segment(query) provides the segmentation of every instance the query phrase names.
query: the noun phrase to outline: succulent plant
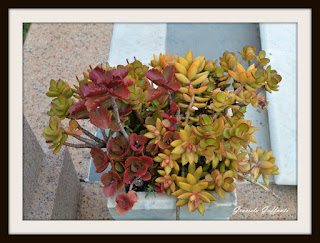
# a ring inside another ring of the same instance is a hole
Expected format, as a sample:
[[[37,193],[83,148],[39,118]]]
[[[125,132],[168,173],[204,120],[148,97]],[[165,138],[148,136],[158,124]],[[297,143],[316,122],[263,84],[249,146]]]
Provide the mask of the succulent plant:
[[[208,187],[208,182],[204,180],[200,180],[202,176],[203,171],[201,166],[192,173],[187,174],[186,178],[177,176],[175,181],[179,188],[179,189],[170,195],[176,196],[178,199],[176,206],[183,206],[188,204],[188,208],[189,212],[193,212],[197,209],[201,215],[204,215],[205,207],[204,203],[209,203],[212,201],[216,201],[216,198],[206,190]]]
[[[215,189],[215,192],[223,199],[225,199],[226,194],[224,193],[229,193],[233,191],[236,188],[233,177],[234,173],[231,170],[225,171],[222,175],[218,169],[213,169],[215,170],[212,170],[211,174],[206,174],[205,179],[208,183],[208,189]]]
[[[171,151],[167,149],[163,151],[165,152],[163,153],[158,153],[157,157],[154,158],[154,161],[160,163],[160,168],[161,166],[164,170],[166,175],[169,175],[174,167],[175,172],[176,171],[179,171],[179,166],[177,162],[175,161],[179,159],[179,156],[176,155],[172,153],[171,152]]]
[[[251,92],[246,90],[242,90],[237,94],[236,98],[235,96],[237,102],[247,105],[251,103],[252,106],[257,107],[257,96],[255,92]]]
[[[45,94],[49,97],[57,97],[60,95],[61,95],[68,99],[69,98],[71,98],[73,94],[73,90],[71,88],[68,84],[68,83],[63,81],[60,79],[56,82],[55,80],[51,80],[50,82],[50,86],[49,91]]]
[[[151,174],[146,170],[153,165],[153,159],[147,156],[141,156],[139,157],[130,157],[126,159],[125,164],[125,171],[123,177],[124,182],[128,184],[131,184],[133,180],[137,177],[141,177],[142,181],[147,181],[151,179]]]
[[[123,215],[133,208],[134,204],[138,201],[138,196],[136,192],[132,190],[127,193],[120,193],[117,195],[115,200],[117,204],[115,208],[116,212],[120,215]]]
[[[255,57],[255,47],[253,46],[245,46],[241,52],[238,52],[241,56],[244,61],[250,61],[254,59]]]
[[[175,148],[170,152],[173,154],[182,156],[181,157],[181,161],[182,165],[186,165],[188,163],[192,164],[193,163],[197,163],[199,158],[199,156],[197,152],[197,145],[199,141],[199,138],[193,134],[191,129],[187,124],[184,128],[179,131],[180,139],[176,140],[174,140],[171,144],[172,148],[173,146]]]
[[[236,72],[235,72],[231,70],[228,71],[231,76],[236,82],[233,83],[233,85],[236,89],[237,88],[240,86],[241,83],[244,87],[244,88],[250,91],[254,91],[262,86],[262,84],[261,84],[256,81],[255,74],[257,71],[256,67],[255,69],[255,64],[250,65],[246,71],[242,65],[238,63],[236,68]]]
[[[101,177],[101,183],[104,185],[103,189],[103,193],[105,194],[105,196],[109,197],[113,196],[116,192],[118,190],[122,190],[120,189],[124,188],[124,183],[120,176],[119,176],[117,172],[111,170],[107,173],[103,174]]]
[[[111,197],[119,190],[125,188],[127,192],[116,195],[116,211],[122,215],[128,212],[139,199],[135,190],[146,188],[147,194],[154,193],[172,195],[178,198],[177,207],[187,205],[190,212],[198,210],[203,216],[206,204],[217,199],[212,194],[214,189],[221,199],[235,189],[234,178],[240,181],[245,179],[259,186],[256,180],[262,175],[264,181],[268,185],[270,176],[279,174],[272,152],[267,150],[263,152],[260,148],[248,150],[249,144],[256,141],[253,135],[258,128],[252,126],[252,121],[244,119],[248,105],[266,110],[268,103],[264,95],[258,94],[264,90],[270,92],[277,91],[282,78],[276,70],[272,70],[265,52],[261,51],[255,56],[255,46],[245,46],[239,54],[249,66],[246,70],[233,52],[225,51],[222,56],[214,61],[201,56],[195,57],[190,50],[183,56],[166,54],[154,55],[150,68],[135,58],[133,62],[113,67],[100,64],[94,68],[90,67],[83,75],[82,79],[77,78],[78,84],[71,88],[67,82],[51,80],[48,96],[53,98],[49,113],[49,125],[45,127],[43,136],[56,154],[63,145],[78,148],[89,148],[97,173],[103,173],[110,164],[110,169],[100,177],[106,197]],[[79,124],[79,119],[86,119],[97,128],[101,129],[103,139],[98,138]],[[69,135],[84,143],[80,144],[66,143]],[[69,119],[69,123],[62,123],[62,119]],[[227,90],[232,83],[234,91]]]
[[[63,120],[69,116],[69,110],[72,105],[73,105],[74,101],[74,99],[67,98],[64,96],[59,94],[51,103],[51,108],[48,112],[47,114],[50,116],[57,116]]]
[[[111,158],[100,148],[96,147],[92,147],[90,153],[92,158],[95,166],[96,168],[96,172],[99,173],[103,172],[107,167],[108,167],[109,163],[113,164],[113,162]]]
[[[207,106],[208,108],[213,110],[216,112],[221,112],[225,110],[227,108],[235,108],[238,106],[234,105],[236,99],[236,95],[235,94],[230,92],[230,94],[227,90],[223,91],[219,90],[221,89],[215,89],[212,94],[212,98],[213,97],[211,105]]]
[[[227,51],[223,53],[223,56],[224,57],[220,58],[220,64],[222,68],[226,71],[231,70],[233,70],[236,65],[238,62],[238,60],[233,52],[229,52]]]
[[[270,59],[266,58],[265,59],[266,53],[265,51],[261,51],[260,50],[259,55],[255,56],[256,61],[257,61],[260,66],[264,66],[268,64],[270,61]]]
[[[266,148],[262,153],[262,151],[258,146],[256,150],[252,149],[251,148],[252,155],[251,153],[250,165],[251,175],[252,173],[254,179],[257,180],[260,176],[262,174],[264,182],[268,185],[269,183],[269,178],[271,174],[274,175],[279,175],[278,168],[275,164],[275,157],[273,157],[273,155],[272,151],[268,151]]]
[[[265,69],[261,69],[257,71],[254,75],[255,78],[257,83],[260,85],[264,85],[265,89],[270,93],[273,91],[278,91],[279,83],[281,82],[282,78],[280,75],[278,75],[276,70],[272,70],[270,65]]]
[[[230,144],[233,148],[238,149],[242,146],[246,148],[250,142],[252,142],[256,143],[256,141],[252,134],[257,130],[258,130],[258,128],[251,126],[252,121],[248,121],[243,119],[239,119],[234,122],[235,121],[231,121],[225,125],[225,127],[223,133],[224,138],[228,139],[226,143]]]
[[[48,148],[50,149],[54,149],[53,152],[54,154],[60,151],[61,147],[64,143],[67,140],[68,136],[67,134],[63,133],[63,129],[61,126],[61,121],[59,117],[57,116],[51,116],[49,122],[49,126],[46,126],[44,129],[43,137],[45,138],[47,143],[52,143],[52,145]]]
[[[151,61],[150,65],[155,68],[159,70],[161,70],[163,69],[174,60],[174,55],[173,55],[169,57],[169,53],[166,53],[166,55],[164,55],[161,53],[160,52],[159,56],[153,55],[154,59],[152,60]]]
[[[176,186],[175,181],[176,175],[174,174],[172,175],[165,175],[157,178],[155,181],[160,184],[163,185],[163,190],[165,190],[167,195],[170,195],[176,191]]]
[[[116,161],[122,161],[127,156],[130,151],[130,147],[129,143],[125,140],[124,136],[117,136],[117,137],[110,139],[107,144],[107,150],[111,158]]]
[[[66,134],[71,135],[79,136],[82,135],[82,130],[77,128],[79,127],[79,125],[77,121],[75,120],[70,120],[69,123],[69,127],[66,127],[64,130]]]

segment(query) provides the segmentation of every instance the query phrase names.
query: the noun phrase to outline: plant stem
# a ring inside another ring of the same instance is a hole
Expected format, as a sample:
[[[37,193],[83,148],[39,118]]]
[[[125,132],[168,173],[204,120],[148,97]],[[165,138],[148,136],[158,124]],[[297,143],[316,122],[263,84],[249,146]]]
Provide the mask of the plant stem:
[[[103,146],[98,145],[100,146],[93,146],[86,144],[74,144],[65,142],[63,145],[70,147],[79,148],[85,148],[100,147],[100,148]]]
[[[108,138],[106,134],[105,130],[100,128],[100,130],[104,138],[105,143],[106,142]]]
[[[187,109],[188,109],[186,115],[185,119],[185,123],[187,124],[189,119],[190,113],[190,109],[192,108],[194,101],[195,95],[193,94],[191,98],[191,101]]]
[[[99,144],[93,143],[93,141],[79,136],[75,135],[72,136],[74,137],[78,140],[84,142],[89,145],[93,146],[94,147]]]
[[[243,89],[244,85],[242,83],[234,92],[236,95]]]
[[[78,127],[78,128],[82,130],[84,134],[91,138],[92,139],[99,143],[103,143],[104,141],[95,136],[88,131],[82,127],[81,128],[80,123]]]
[[[115,119],[118,125],[119,126],[122,133],[128,142],[129,142],[129,136],[126,132],[124,128],[121,123],[119,115],[119,111],[117,105],[115,101],[115,98],[112,96],[110,96],[111,101],[115,116]]]
[[[251,183],[261,188],[267,192],[271,193],[273,196],[280,200],[281,199],[278,195],[273,192],[267,187],[263,185],[257,181],[252,178],[248,176],[243,174],[243,173],[236,171],[236,174],[242,177]]]

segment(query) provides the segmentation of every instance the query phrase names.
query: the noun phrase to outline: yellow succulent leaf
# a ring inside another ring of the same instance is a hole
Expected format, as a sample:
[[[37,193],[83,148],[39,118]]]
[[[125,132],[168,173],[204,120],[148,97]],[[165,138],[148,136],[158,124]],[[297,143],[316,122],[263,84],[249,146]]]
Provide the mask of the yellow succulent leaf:
[[[205,103],[194,103],[193,105],[198,108],[202,108],[206,107],[207,104]]]
[[[179,90],[180,93],[188,93],[188,89],[184,87],[181,87]]]
[[[200,201],[199,205],[197,209],[202,216],[204,215],[205,207],[204,203],[200,200]]]
[[[181,207],[187,204],[188,202],[188,200],[183,200],[181,199],[177,201],[176,205],[177,207]],[[170,194],[173,195],[173,194],[174,193]]]
[[[204,181],[202,181],[197,184],[201,189],[202,190],[206,189],[208,186],[208,182]]]
[[[197,89],[195,89],[195,94],[200,94],[206,91],[207,90],[207,86],[202,86],[204,87],[201,87]]]
[[[183,74],[183,75],[187,76],[188,71],[187,70],[182,64],[176,62],[175,64],[174,62],[174,65],[176,69],[177,72],[178,70],[178,72]]]
[[[196,59],[190,66],[187,72],[187,75],[188,79],[192,80],[195,76],[197,74],[200,63],[200,60],[198,59]]]
[[[200,194],[202,194],[206,196],[206,197],[212,201],[216,201],[216,198],[210,193],[206,191],[201,191]]]
[[[178,81],[182,84],[186,85],[190,84],[190,80],[184,75],[181,73],[175,73],[175,76]]]
[[[182,57],[178,57],[178,59],[177,59],[179,63],[183,65],[186,69],[188,69],[190,65],[189,65],[188,61],[184,58]]]
[[[200,179],[202,175],[203,170],[201,166],[199,167],[198,167],[194,173],[195,174],[193,174],[196,179],[196,180],[200,180]]]
[[[193,194],[192,192],[187,192],[185,193],[184,193],[178,196],[177,198],[180,199],[184,200],[188,200]]]
[[[149,132],[143,135],[146,137],[149,138],[155,138],[156,137],[154,133]]]
[[[201,83],[207,78],[208,74],[205,74],[201,76],[200,77],[193,81],[192,80],[192,85],[195,86]]]
[[[165,171],[161,170],[157,170],[157,171],[161,176],[165,176]]]
[[[194,185],[197,184],[197,180],[192,174],[188,173],[187,177],[187,181],[190,185]]]
[[[202,200],[207,203],[210,203],[210,199],[205,195],[200,192],[201,193],[198,193],[199,196],[201,200]]]
[[[193,59],[193,52],[192,54],[191,50],[190,50],[186,53],[185,58],[190,66],[191,63],[192,65]]]
[[[176,147],[175,148],[172,152],[174,154],[181,154],[185,152],[185,149],[180,145],[179,145]]]
[[[172,141],[170,145],[173,147],[177,147],[177,146],[182,144],[184,142],[180,139],[178,140],[174,140],[173,143]]]
[[[177,190],[170,195],[172,195],[176,197],[177,197],[182,194],[186,192],[185,191],[181,189]]]
[[[191,102],[192,101],[190,96],[186,94],[183,94],[183,97],[186,102]]]
[[[178,185],[180,188],[188,192],[192,192],[193,190],[193,186],[189,184],[183,182],[179,182]]]

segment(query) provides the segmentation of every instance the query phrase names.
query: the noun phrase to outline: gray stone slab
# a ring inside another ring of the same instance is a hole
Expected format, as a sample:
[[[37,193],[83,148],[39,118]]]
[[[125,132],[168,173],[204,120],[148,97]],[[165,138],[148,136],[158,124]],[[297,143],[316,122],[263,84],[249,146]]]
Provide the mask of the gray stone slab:
[[[38,182],[39,174],[41,170],[41,164],[44,157],[44,153],[27,121],[23,115],[23,219],[27,219],[29,214],[32,201],[37,188],[38,188]]]
[[[64,145],[58,154],[54,155],[51,150],[44,148],[45,156],[42,161],[40,172],[38,178],[38,187],[34,189],[35,191],[30,205],[30,209],[28,215],[26,215],[25,219],[34,220],[48,220],[57,219],[61,220],[66,219],[76,219],[76,213],[77,211],[80,193],[80,182],[76,172],[69,153],[66,147]]]
[[[57,219],[57,220],[70,219],[76,219],[76,215],[79,201],[80,193],[81,188],[79,179],[73,164],[68,150],[65,151],[64,159],[60,173],[58,186],[57,189],[54,201],[54,205],[51,217],[52,220]]]
[[[280,83],[279,91],[270,93],[272,94],[267,93],[267,98],[270,102],[268,110],[272,150],[273,154],[276,158],[276,164],[279,168],[280,174],[275,177],[275,183],[283,185],[297,185],[297,98],[297,23],[270,24],[264,23],[260,25],[261,33],[261,41],[263,49],[266,51],[267,55],[271,59],[270,64],[272,68],[276,70],[283,77]]]

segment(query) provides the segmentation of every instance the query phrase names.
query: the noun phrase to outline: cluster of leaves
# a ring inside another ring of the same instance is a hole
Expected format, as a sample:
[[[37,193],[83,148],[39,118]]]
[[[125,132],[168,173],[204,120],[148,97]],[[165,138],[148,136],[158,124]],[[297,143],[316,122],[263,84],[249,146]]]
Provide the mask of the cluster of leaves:
[[[70,135],[80,138],[82,131],[76,119],[89,119],[91,123],[102,130],[109,129],[109,134],[104,136],[104,144],[89,147],[97,172],[102,174],[103,193],[108,197],[113,197],[118,190],[124,189],[128,192],[119,193],[116,197],[117,206],[116,211],[122,215],[132,208],[138,199],[137,193],[131,188],[139,183],[145,185],[146,191],[178,197],[177,206],[187,205],[190,212],[197,210],[203,215],[205,210],[205,204],[216,200],[213,191],[222,199],[235,189],[234,179],[243,180],[240,175],[247,175],[256,180],[261,176],[268,185],[270,175],[275,175],[279,173],[271,150],[262,152],[260,148],[250,150],[250,142],[257,143],[253,135],[258,128],[252,126],[252,122],[244,119],[247,105],[262,108],[268,106],[264,96],[257,94],[263,90],[270,92],[277,91],[281,77],[271,66],[265,67],[270,62],[263,50],[256,56],[254,47],[247,46],[239,53],[248,66],[247,70],[233,52],[225,51],[219,61],[206,60],[204,56],[194,57],[192,52],[188,51],[184,57],[159,53],[150,63],[151,69],[136,59],[131,63],[114,67],[99,65],[83,73],[83,79],[73,88],[63,81],[51,81],[51,87],[47,95],[54,98],[51,109],[48,113],[51,117],[49,124],[45,129],[44,136],[56,153]],[[61,120],[67,118],[71,119],[68,128],[61,128]],[[105,172],[110,164],[110,169]]]

